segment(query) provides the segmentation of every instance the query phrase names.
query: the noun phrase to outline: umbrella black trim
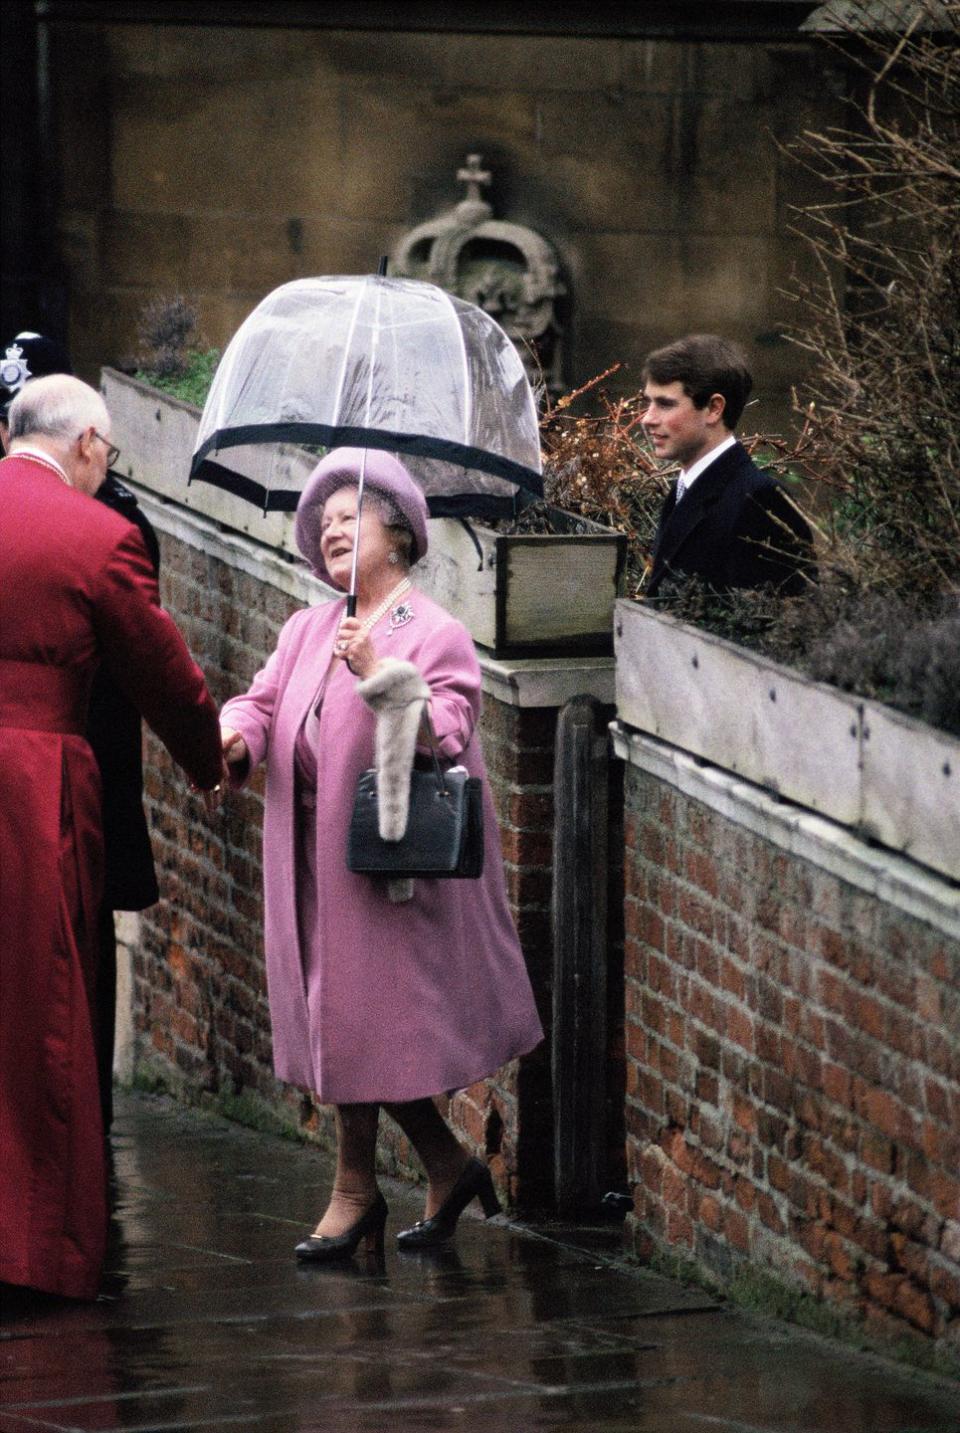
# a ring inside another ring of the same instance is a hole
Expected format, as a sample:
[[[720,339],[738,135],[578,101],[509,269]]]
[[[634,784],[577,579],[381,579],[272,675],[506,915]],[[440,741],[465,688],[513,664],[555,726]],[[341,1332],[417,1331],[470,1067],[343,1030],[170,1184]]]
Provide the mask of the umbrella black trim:
[[[533,493],[519,489],[511,496],[500,496],[486,493],[444,494],[425,495],[430,517],[476,518],[491,521],[517,516],[529,503],[537,500]],[[268,492],[263,485],[210,459],[204,459],[197,472],[191,475],[190,482],[206,482],[247,501],[264,512],[295,512],[301,493],[293,489],[275,489]]]
[[[543,497],[542,475],[524,465],[477,447],[439,438],[352,427],[304,423],[274,423],[219,430],[206,439],[192,458],[190,480],[205,480],[224,487],[223,476],[230,471],[205,456],[213,450],[272,442],[306,443],[331,448],[345,446],[401,452],[411,456],[434,458],[501,478],[536,497]],[[290,490],[271,492],[249,479],[240,479],[246,486],[242,491],[231,482],[228,489],[252,502],[251,492],[258,491],[262,495],[256,502],[266,510],[293,510],[285,504],[279,508],[272,499]],[[507,509],[513,510],[512,500],[506,499]]]

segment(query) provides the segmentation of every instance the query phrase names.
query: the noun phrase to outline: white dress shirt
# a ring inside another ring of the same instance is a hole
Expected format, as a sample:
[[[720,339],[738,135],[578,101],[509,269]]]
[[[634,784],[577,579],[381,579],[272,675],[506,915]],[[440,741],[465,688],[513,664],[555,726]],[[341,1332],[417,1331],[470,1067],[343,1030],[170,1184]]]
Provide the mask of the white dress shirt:
[[[730,434],[727,438],[699,459],[687,470],[682,470],[678,478],[677,484],[676,501],[679,502],[695,481],[703,472],[712,463],[723,453],[733,446],[737,440],[734,434]]]

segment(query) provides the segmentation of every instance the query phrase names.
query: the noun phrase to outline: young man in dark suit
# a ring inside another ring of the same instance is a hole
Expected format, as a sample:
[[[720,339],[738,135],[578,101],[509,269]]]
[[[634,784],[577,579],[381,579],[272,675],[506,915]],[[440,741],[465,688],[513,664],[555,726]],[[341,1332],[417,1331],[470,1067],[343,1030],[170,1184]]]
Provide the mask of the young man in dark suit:
[[[798,595],[815,577],[811,530],[792,499],[770,475],[759,469],[733,434],[753,385],[744,354],[738,346],[713,335],[691,335],[647,355],[643,373],[646,407],[642,422],[657,457],[679,463],[682,471],[665,499],[655,537],[646,595],[652,598],[666,577],[679,574],[698,576],[716,591],[770,586],[785,595]]]

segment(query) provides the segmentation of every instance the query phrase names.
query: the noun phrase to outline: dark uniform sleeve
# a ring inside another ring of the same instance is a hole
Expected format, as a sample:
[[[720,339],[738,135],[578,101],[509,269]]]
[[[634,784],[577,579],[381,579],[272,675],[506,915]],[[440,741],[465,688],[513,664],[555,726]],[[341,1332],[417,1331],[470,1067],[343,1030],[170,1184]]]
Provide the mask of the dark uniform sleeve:
[[[196,785],[206,790],[217,784],[222,773],[218,715],[201,673],[170,616],[160,607],[155,575],[143,539],[137,529],[131,526],[115,545],[104,564],[94,602],[94,623],[107,669],[172,755]]]

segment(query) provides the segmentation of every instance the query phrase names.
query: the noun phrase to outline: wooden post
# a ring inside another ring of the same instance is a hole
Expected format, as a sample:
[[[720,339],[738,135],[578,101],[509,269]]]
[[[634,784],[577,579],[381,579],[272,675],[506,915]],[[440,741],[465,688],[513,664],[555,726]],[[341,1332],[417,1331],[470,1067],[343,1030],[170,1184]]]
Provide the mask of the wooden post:
[[[568,702],[558,716],[554,777],[555,825],[552,917],[554,961],[552,1055],[554,1114],[554,1183],[557,1208],[563,1218],[598,1208],[605,1163],[606,989],[607,929],[607,737],[604,709],[594,697],[580,695]]]

